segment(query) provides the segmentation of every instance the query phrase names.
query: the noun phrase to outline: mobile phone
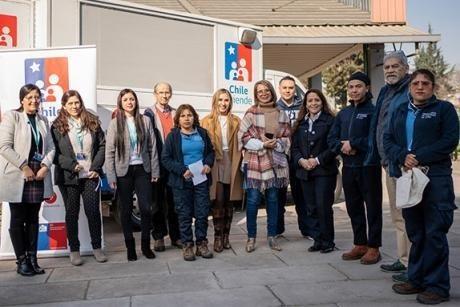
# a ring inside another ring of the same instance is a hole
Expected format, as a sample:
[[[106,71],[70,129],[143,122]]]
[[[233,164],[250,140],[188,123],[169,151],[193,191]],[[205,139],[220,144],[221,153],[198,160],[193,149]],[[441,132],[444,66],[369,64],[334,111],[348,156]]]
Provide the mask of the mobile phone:
[[[265,133],[265,137],[269,139],[273,139],[274,138],[274,134],[272,133]]]

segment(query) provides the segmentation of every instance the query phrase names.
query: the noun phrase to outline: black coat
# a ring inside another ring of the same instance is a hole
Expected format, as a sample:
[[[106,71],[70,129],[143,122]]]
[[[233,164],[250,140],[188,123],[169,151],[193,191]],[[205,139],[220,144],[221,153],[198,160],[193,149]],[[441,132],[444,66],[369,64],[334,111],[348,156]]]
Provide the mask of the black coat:
[[[339,112],[330,131],[328,139],[329,148],[336,154],[340,154],[343,159],[343,165],[349,167],[362,167],[368,151],[369,149],[369,130],[372,117],[375,111],[375,107],[372,103],[370,95],[367,100],[357,105],[352,104],[346,107]],[[341,141],[344,141],[349,140],[351,147],[356,151],[356,155],[346,155],[341,153],[341,149],[342,145]]]
[[[185,180],[183,176],[187,169],[187,167],[184,163],[184,159],[182,151],[182,140],[181,133],[179,128],[173,128],[166,138],[161,157],[161,163],[169,173],[167,182],[170,187],[180,189],[184,187]],[[206,130],[197,126],[197,130],[204,142],[203,165],[213,166],[215,158],[215,153],[210,139]],[[212,185],[212,178],[211,173],[207,173],[208,181],[208,185]]]
[[[54,177],[54,181],[55,185],[78,185],[78,173],[74,171],[75,168],[78,163],[68,133],[61,134],[53,124],[51,131],[55,147],[55,155],[54,162],[55,166]],[[105,136],[101,127],[99,127],[96,132],[90,132],[92,140],[92,151],[90,171],[94,171],[98,172],[100,176],[103,176],[103,172],[102,168],[105,161]]]
[[[293,164],[296,168],[296,177],[303,180],[307,180],[309,176],[333,176],[338,173],[336,155],[329,148],[327,142],[327,138],[330,130],[334,122],[334,117],[329,114],[321,113],[318,119],[314,121],[311,132],[308,131],[308,121],[304,119],[294,133],[292,139],[291,155]],[[307,171],[298,163],[301,158],[307,159],[312,158],[318,158],[320,164],[315,169]]]

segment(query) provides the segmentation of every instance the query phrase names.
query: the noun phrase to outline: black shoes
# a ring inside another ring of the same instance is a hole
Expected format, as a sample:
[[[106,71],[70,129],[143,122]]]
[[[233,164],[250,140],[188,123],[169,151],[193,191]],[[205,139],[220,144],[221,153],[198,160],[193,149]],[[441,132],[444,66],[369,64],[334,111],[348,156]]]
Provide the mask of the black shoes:
[[[150,239],[146,240],[141,240],[141,249],[142,253],[146,258],[151,259],[155,258],[155,255],[151,249],[150,244]]]
[[[26,255],[23,255],[19,257],[16,263],[17,263],[17,273],[23,276],[32,276],[36,274],[29,260]]]
[[[329,253],[335,250],[335,244],[330,245],[325,247],[326,246],[323,246],[319,243],[315,242],[312,246],[308,248],[308,252],[319,252],[324,254],[325,253]]]
[[[134,237],[133,239],[127,240],[125,240],[125,244],[127,249],[127,260],[130,261],[135,261],[137,260],[137,256],[135,246],[135,242]]]

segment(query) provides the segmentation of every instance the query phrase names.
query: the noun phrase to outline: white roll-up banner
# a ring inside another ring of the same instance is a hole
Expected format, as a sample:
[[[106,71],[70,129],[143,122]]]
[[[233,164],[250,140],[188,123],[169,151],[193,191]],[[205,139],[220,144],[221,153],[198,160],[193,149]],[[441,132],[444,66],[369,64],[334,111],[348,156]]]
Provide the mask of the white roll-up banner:
[[[24,85],[30,83],[37,85],[41,89],[42,95],[41,114],[46,116],[51,123],[56,117],[61,106],[61,98],[64,92],[70,89],[77,90],[81,95],[87,109],[97,113],[96,90],[96,46],[79,46],[44,49],[12,49],[0,51],[0,101],[1,113],[18,108],[19,104],[19,89]],[[39,230],[38,255],[56,256],[65,255],[69,253],[66,231],[64,203],[58,188],[54,186],[54,193],[53,197],[43,202],[39,215]],[[2,203],[2,215],[0,249],[0,259],[10,259],[14,257],[14,251],[9,237],[10,213],[8,203]],[[79,229],[80,251],[84,254],[92,251],[92,249],[87,220],[81,203],[79,222]],[[9,187],[0,187],[5,190]]]

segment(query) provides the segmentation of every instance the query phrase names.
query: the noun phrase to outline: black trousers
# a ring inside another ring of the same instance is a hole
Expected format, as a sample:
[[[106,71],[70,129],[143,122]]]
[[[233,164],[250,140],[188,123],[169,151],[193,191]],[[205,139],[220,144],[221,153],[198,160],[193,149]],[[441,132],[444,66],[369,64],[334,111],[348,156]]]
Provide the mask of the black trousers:
[[[381,170],[381,166],[355,167],[350,167],[344,166],[342,172],[342,179],[347,211],[351,221],[354,237],[354,245],[365,245],[376,248],[381,246],[382,236],[382,193]],[[368,231],[368,236],[366,233],[366,227]]]
[[[323,248],[335,247],[334,238],[334,228],[333,211],[334,193],[336,185],[336,176],[318,176],[316,177],[310,176],[308,180],[300,180],[304,200],[303,209],[306,213],[306,221],[304,222],[310,224],[310,236],[314,239],[316,244],[318,244]]]
[[[71,252],[78,251],[80,250],[80,243],[78,237],[78,224],[80,208],[80,195],[83,201],[84,210],[88,221],[88,225],[91,239],[92,248],[97,249],[101,248],[101,225],[100,200],[100,194],[99,190],[95,191],[98,185],[98,179],[80,179],[77,185],[60,185],[59,188],[63,198],[66,211],[66,216],[65,216],[67,236]]]
[[[152,221],[153,225],[152,232],[152,237],[156,240],[163,239],[169,232],[169,236],[172,242],[174,242],[180,239],[179,223],[176,211],[174,205],[173,196],[171,187],[167,186],[165,178],[160,178],[159,182],[153,183],[154,187],[153,192],[153,196],[156,202],[157,206],[157,210],[152,216]]]
[[[37,244],[38,228],[39,216],[38,216],[41,205],[41,203],[10,203],[10,235],[16,257],[19,258],[27,253],[35,254],[37,250]]]
[[[151,208],[152,200],[152,193],[151,174],[145,171],[143,165],[130,165],[127,174],[122,177],[117,177],[117,189],[118,197],[120,197],[121,213],[121,222],[125,240],[134,240],[133,234],[131,217],[133,208],[133,194],[135,191],[141,215],[141,237],[143,241],[150,241],[150,234],[152,218]]]

